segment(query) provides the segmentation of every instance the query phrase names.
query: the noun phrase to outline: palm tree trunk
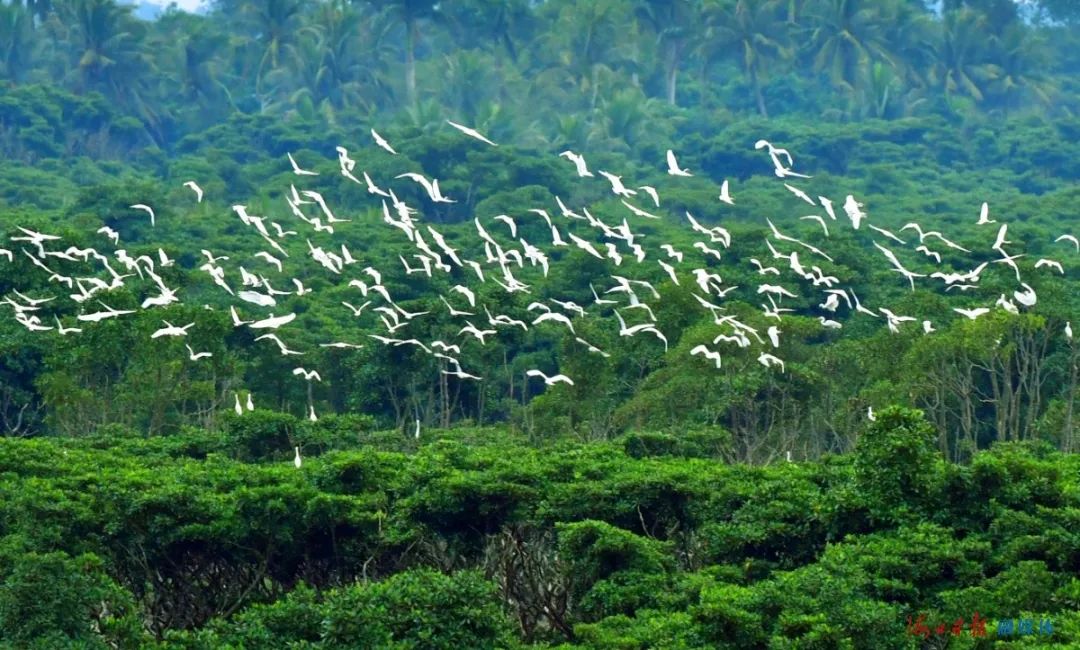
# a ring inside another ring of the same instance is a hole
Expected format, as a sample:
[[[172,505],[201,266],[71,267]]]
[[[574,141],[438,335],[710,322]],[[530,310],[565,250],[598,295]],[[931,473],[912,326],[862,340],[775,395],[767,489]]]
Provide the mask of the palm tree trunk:
[[[672,106],[676,106],[677,80],[680,49],[679,43],[672,43],[669,48],[666,75],[667,97],[668,103]]]
[[[417,25],[416,20],[411,18],[406,20],[406,62],[405,79],[407,100],[410,107],[415,107],[417,99],[416,92],[416,70],[415,51],[417,32]]]
[[[751,80],[759,113],[766,118],[770,117],[768,115],[760,81],[755,69],[751,68],[750,73]]]

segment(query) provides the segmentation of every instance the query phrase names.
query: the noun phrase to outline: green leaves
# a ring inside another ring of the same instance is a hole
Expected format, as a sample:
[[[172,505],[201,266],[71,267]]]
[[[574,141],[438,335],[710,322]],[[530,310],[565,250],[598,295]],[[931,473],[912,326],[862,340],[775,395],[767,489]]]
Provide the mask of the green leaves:
[[[893,407],[876,414],[876,419],[862,435],[855,452],[855,478],[860,494],[865,500],[874,518],[881,522],[894,522],[925,513],[941,480],[941,461],[939,452],[935,449],[936,439],[933,429],[922,417],[920,412]]]

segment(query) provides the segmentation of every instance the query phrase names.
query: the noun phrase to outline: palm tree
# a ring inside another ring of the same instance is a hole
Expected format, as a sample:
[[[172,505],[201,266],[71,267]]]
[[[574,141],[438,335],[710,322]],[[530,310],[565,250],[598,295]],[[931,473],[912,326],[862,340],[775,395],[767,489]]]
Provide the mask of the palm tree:
[[[947,103],[955,95],[967,95],[978,103],[982,103],[987,85],[996,77],[996,70],[988,60],[986,54],[987,36],[985,16],[968,9],[962,9],[944,14],[941,36],[936,48],[936,63],[931,81],[942,89]]]
[[[219,55],[223,51],[228,39],[227,35],[213,29],[206,23],[192,21],[179,30],[183,35],[175,48],[175,60],[168,70],[168,78],[179,91],[180,96],[196,111],[200,112],[213,107],[227,106],[235,110],[232,96],[221,69],[222,64]]]
[[[676,106],[677,76],[684,52],[692,47],[691,42],[695,35],[692,4],[690,0],[639,0],[635,13],[639,23],[644,23],[656,36],[657,45],[663,53],[662,63],[666,97],[669,104]]]
[[[146,97],[147,80],[155,73],[153,63],[142,48],[146,25],[132,16],[133,7],[118,5],[112,0],[73,0],[61,6],[62,18],[70,27],[68,34],[68,47],[75,63],[71,68],[76,88],[80,91],[99,91],[115,103],[128,108],[140,117],[149,134],[160,144],[165,139],[160,130],[161,119]]]
[[[559,11],[557,15],[548,17],[557,23],[536,46],[546,57],[547,68],[540,75],[560,77],[563,84],[572,90],[589,96],[588,110],[594,109],[600,98],[601,81],[604,71],[611,71],[628,60],[621,55],[619,27],[621,21],[618,11],[625,7],[617,0],[599,0],[579,5],[575,4],[564,4],[559,8],[551,11]]]
[[[931,69],[935,61],[934,42],[937,32],[937,23],[928,12],[916,6],[909,0],[891,2],[882,9],[882,16],[884,24],[884,39],[886,50],[891,53],[895,71],[909,87],[927,86],[927,71]]]
[[[31,12],[18,5],[0,4],[0,78],[5,78],[13,83],[19,83],[30,69],[34,42]]]
[[[646,98],[638,88],[622,88],[605,100],[597,110],[601,118],[599,123],[610,143],[627,151],[639,144],[647,132],[647,127],[654,122],[652,118],[658,100],[654,98]],[[662,135],[654,132],[649,134],[662,140]]]
[[[1049,104],[1054,85],[1046,71],[1050,69],[1050,56],[1044,41],[1023,24],[1013,24],[1007,28],[1001,36],[995,39],[990,58],[996,73],[989,88],[999,100],[1006,113],[1019,107],[1029,97],[1044,105]]]
[[[333,0],[318,5],[309,23],[300,30],[299,42],[289,46],[289,69],[295,71],[293,86],[300,85],[311,101],[322,107],[324,115],[333,116],[344,107],[361,107],[370,113],[378,109],[377,98],[388,95],[381,72],[385,72],[387,23],[375,16],[367,17],[342,0]]]
[[[416,46],[420,37],[419,24],[422,19],[434,19],[439,17],[438,0],[366,0],[376,9],[387,12],[397,18],[404,28],[405,36],[405,77],[406,97],[409,106],[415,106],[417,100],[416,83]]]
[[[785,45],[786,40],[785,23],[778,18],[779,0],[738,0],[733,6],[729,3],[714,3],[706,9],[707,35],[703,42],[708,50],[706,56],[722,53],[735,58],[752,86],[758,111],[764,117],[769,117],[762,89],[763,80],[772,62],[788,58],[791,52]]]
[[[854,93],[860,76],[877,60],[883,60],[895,67],[886,37],[886,22],[881,11],[881,3],[867,3],[863,0],[820,0],[808,17],[808,50],[814,54],[813,66],[819,72],[828,70],[831,82]]]
[[[519,53],[518,41],[522,36],[523,30],[527,29],[532,10],[530,0],[502,0],[495,2],[488,0],[457,0],[452,3],[445,3],[444,11],[448,22],[454,26],[453,32],[458,38],[460,47],[465,48],[481,47],[487,49],[487,45],[501,45],[513,63],[517,64]],[[501,57],[496,59],[497,65]]]
[[[294,42],[299,29],[301,6],[299,0],[257,0],[242,5],[255,35],[255,40],[260,43],[262,50],[256,75],[256,93],[261,93],[265,75],[270,72],[279,68],[283,51]]]
[[[440,103],[451,109],[458,119],[475,124],[475,119],[481,107],[491,102],[496,98],[495,94],[503,85],[499,69],[493,65],[493,58],[490,54],[476,50],[467,50],[461,49],[450,55],[445,56],[444,76],[440,94]]]

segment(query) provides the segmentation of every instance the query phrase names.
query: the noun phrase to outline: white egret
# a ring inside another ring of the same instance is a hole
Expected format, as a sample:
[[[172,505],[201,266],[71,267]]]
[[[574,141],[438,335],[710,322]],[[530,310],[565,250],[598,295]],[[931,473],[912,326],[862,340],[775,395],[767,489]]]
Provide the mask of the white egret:
[[[666,151],[667,173],[670,175],[688,177],[693,176],[688,170],[680,168],[676,159],[674,152],[670,149]]]
[[[497,144],[481,134],[473,128],[467,127],[449,120],[446,120],[447,123],[459,131],[468,136],[481,141],[492,146],[498,146]]]
[[[288,158],[292,167],[293,172],[297,175],[306,176],[311,176],[318,175],[318,172],[301,169],[293,157],[292,154],[287,152]]]
[[[540,370],[531,369],[526,371],[526,375],[532,377],[539,377],[543,379],[544,383],[548,386],[553,386],[560,382],[570,385],[574,385],[573,381],[565,375],[561,374],[557,374],[549,377]]]

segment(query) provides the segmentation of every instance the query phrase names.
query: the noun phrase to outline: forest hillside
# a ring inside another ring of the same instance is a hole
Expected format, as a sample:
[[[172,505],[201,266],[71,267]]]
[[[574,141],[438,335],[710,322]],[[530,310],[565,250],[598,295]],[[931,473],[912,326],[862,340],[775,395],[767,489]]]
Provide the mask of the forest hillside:
[[[1080,12],[1074,2],[990,0],[505,0],[215,0],[198,14],[172,8],[150,21],[115,0],[5,0],[0,15],[0,648],[892,648],[1077,647],[1080,639],[1080,472],[1076,409],[1080,371],[1077,201],[1080,197]]]

